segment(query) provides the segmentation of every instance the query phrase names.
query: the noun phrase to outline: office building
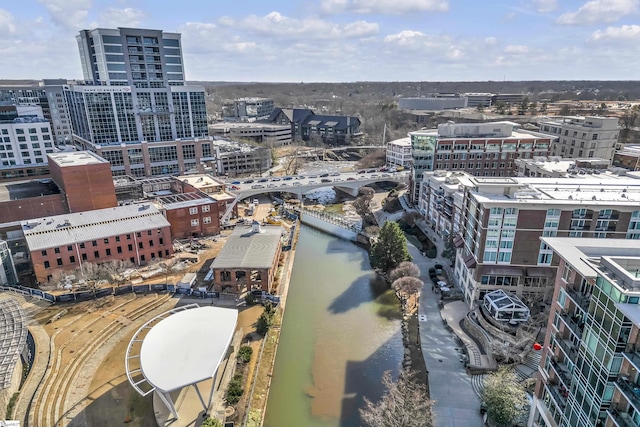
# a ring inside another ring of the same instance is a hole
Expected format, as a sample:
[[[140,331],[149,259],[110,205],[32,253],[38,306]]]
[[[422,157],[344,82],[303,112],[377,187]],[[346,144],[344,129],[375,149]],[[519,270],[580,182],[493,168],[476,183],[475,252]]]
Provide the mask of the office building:
[[[411,138],[406,137],[392,141],[389,141],[386,145],[386,162],[387,166],[402,167],[408,169],[411,167],[412,157]]]
[[[359,129],[361,123],[359,118],[351,116],[333,115],[317,115],[312,110],[304,108],[294,108],[290,109],[280,108],[275,108],[266,122],[277,124],[290,126],[293,139],[299,141],[320,141],[329,144],[335,144],[340,145],[350,143],[353,139],[362,135]]]
[[[640,145],[627,145],[619,151],[615,152],[612,164],[614,167],[618,167],[626,169],[632,171],[640,171]]]
[[[227,109],[229,114],[225,114],[225,120],[235,121],[252,122],[258,120],[267,120],[275,108],[274,100],[270,98],[250,97],[235,99],[232,105]]]
[[[617,117],[601,117],[587,116],[585,117],[573,117],[549,118],[538,123],[540,133],[556,136],[551,148],[551,155],[566,158],[603,158],[611,161],[618,142],[620,128]]]
[[[528,425],[538,427],[628,427],[640,425],[640,401],[638,394],[640,382],[640,247],[635,241],[543,237],[542,241],[552,252],[557,271],[546,335]]]
[[[458,109],[467,107],[467,97],[455,94],[433,94],[425,97],[400,98],[398,101],[398,109],[404,110],[438,111],[452,109]]]
[[[464,293],[465,300],[470,307],[474,308],[487,292],[500,288],[524,298],[550,298],[555,268],[552,262],[552,252],[544,243],[540,243],[540,237],[588,237],[609,240],[640,240],[640,180],[629,177],[625,178],[614,176],[571,178],[497,178],[475,177],[465,173],[449,173],[437,171],[426,176],[422,186],[419,207],[434,230],[445,238],[451,238],[458,249],[454,269],[454,279]]]
[[[43,117],[41,106],[23,106],[9,105],[0,107],[0,153],[0,169],[15,166],[43,165],[47,163],[47,154],[55,152],[50,122]]]
[[[89,262],[96,264],[117,260],[128,260],[135,265],[143,265],[158,258],[169,257],[173,252],[170,224],[160,211],[151,204],[140,204],[59,215],[22,221],[21,225],[27,244],[37,281],[41,283],[48,281],[55,270],[69,271],[78,268],[82,268],[83,264]]]
[[[232,177],[254,174],[261,174],[271,168],[273,163],[272,154],[269,148],[250,146],[252,145],[232,141],[220,140],[215,140],[213,144],[213,152],[216,174],[220,176],[226,175]]]
[[[258,122],[222,122],[209,125],[209,129],[212,136],[217,137],[221,137],[226,139],[245,140],[271,147],[275,147],[285,145],[290,145],[292,141],[291,126]]]
[[[548,155],[552,138],[546,135],[514,128],[517,124],[509,122],[473,123],[448,123],[439,125],[437,129],[415,131],[408,133],[411,141],[413,159],[410,190],[412,200],[417,203],[420,184],[424,172],[438,170],[464,171],[477,176],[493,177],[513,175],[515,158],[531,158]]]
[[[69,85],[64,88],[73,124],[74,142],[79,149],[97,152],[112,162],[114,175],[128,173],[128,162],[137,165],[135,173],[149,175],[168,173],[183,173],[190,168],[186,163],[199,164],[208,152],[198,141],[208,137],[205,91],[202,87],[184,85],[184,73],[180,34],[144,29],[120,28],[110,29],[83,30],[77,37],[84,77],[86,85]],[[159,155],[144,156],[143,152],[147,151],[145,144],[158,148]],[[181,162],[182,156],[194,162]],[[184,139],[193,141],[182,145]],[[146,163],[135,163],[139,159]]]

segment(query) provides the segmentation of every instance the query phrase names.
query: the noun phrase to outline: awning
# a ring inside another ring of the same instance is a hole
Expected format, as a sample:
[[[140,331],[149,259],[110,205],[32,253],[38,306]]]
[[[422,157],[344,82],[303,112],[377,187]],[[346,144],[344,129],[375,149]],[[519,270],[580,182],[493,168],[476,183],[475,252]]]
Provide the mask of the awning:
[[[484,265],[482,270],[482,274],[485,275],[508,276],[522,276],[524,272],[522,267],[512,266],[493,265],[487,266],[489,265]]]
[[[475,268],[476,264],[475,258],[474,258],[473,254],[469,254],[468,256],[464,258],[464,262],[466,267],[469,268]]]
[[[456,248],[461,248],[464,244],[464,240],[461,236],[457,235],[456,235],[453,240],[453,243]]]
[[[527,277],[555,277],[555,269],[548,267],[530,267],[526,269]]]

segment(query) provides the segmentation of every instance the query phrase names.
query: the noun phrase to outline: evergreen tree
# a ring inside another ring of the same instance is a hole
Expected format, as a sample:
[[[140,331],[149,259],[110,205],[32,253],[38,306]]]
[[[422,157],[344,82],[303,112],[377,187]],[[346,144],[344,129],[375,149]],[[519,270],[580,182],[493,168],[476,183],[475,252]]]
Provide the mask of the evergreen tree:
[[[500,426],[511,426],[521,417],[526,413],[528,403],[524,387],[518,382],[513,371],[504,367],[488,376],[485,382],[481,397],[486,409],[489,420]]]
[[[385,274],[389,273],[393,269],[397,267],[402,261],[411,261],[412,259],[408,251],[406,239],[398,224],[387,220],[380,231],[377,242],[372,247],[370,253],[370,261],[372,268],[380,271]]]

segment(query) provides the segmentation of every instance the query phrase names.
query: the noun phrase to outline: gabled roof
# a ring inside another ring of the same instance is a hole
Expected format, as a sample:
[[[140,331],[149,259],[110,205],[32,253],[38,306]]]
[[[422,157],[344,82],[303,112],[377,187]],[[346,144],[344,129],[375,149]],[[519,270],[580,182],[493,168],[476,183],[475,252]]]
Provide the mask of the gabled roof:
[[[357,122],[359,127],[360,122],[359,118],[351,116],[327,115],[311,115],[308,119],[303,125],[310,125],[320,127],[332,127],[337,130],[347,130],[348,124],[351,125]]]
[[[286,108],[275,108],[267,120],[269,122],[274,122],[276,118],[280,115],[280,113],[284,114],[290,122],[297,123],[302,123],[309,116],[313,116],[314,112],[310,109],[292,108],[294,109]]]

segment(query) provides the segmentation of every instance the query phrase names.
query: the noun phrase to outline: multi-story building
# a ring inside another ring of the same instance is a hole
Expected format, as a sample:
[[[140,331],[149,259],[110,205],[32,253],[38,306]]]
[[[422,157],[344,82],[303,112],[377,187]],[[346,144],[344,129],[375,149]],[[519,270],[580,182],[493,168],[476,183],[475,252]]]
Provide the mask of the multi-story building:
[[[619,167],[629,170],[634,171],[640,171],[640,145],[627,145],[619,151],[617,151],[614,155],[612,166]]]
[[[72,118],[75,144],[81,149],[98,152],[114,164],[114,175],[129,173],[127,161],[140,166],[134,168],[136,173],[148,175],[182,173],[189,169],[179,161],[184,156],[197,165],[208,153],[197,141],[208,137],[205,92],[202,87],[184,85],[184,74],[180,34],[144,29],[119,28],[109,29],[82,30],[77,37],[84,77],[87,85],[71,85],[64,88]],[[157,155],[144,156],[145,144],[158,147]],[[181,143],[183,139],[197,140],[186,144]]]
[[[609,160],[613,159],[620,131],[619,120],[615,117],[601,117],[587,116],[585,117],[573,117],[551,118],[538,123],[540,133],[557,136],[551,148],[551,155],[566,158],[603,158]]]
[[[451,236],[457,248],[454,278],[461,288],[470,307],[475,307],[488,291],[503,289],[522,297],[549,298],[555,268],[552,262],[552,252],[544,243],[540,243],[540,237],[590,237],[604,239],[640,239],[640,180],[629,177],[625,179],[620,177],[546,178],[495,178],[475,177],[468,174],[437,172],[426,177],[423,183],[419,207],[437,233],[446,237]]]
[[[17,106],[13,105],[0,107],[0,114],[3,118],[0,122],[0,168],[15,166],[42,165],[47,164],[47,154],[55,152],[50,122],[42,117],[42,109],[38,106]]]
[[[478,108],[476,107],[484,108],[492,106],[492,101],[494,94],[490,93],[465,93],[464,95],[467,99],[467,107]]]
[[[247,140],[267,146],[271,147],[291,144],[292,140],[291,127],[288,125],[284,125],[256,122],[222,122],[209,125],[209,129],[212,136],[240,140]]]
[[[114,260],[128,260],[136,265],[143,265],[155,259],[170,256],[173,252],[170,224],[160,211],[151,204],[138,204],[34,219],[20,222],[33,264],[36,280],[42,283],[48,281],[55,270],[68,271],[82,267],[85,262],[102,263]]]
[[[412,159],[413,159],[412,155],[411,138],[406,137],[391,141],[386,144],[386,165],[391,166],[402,167],[408,169],[411,167]]]
[[[312,110],[303,108],[295,108],[289,109],[279,108],[275,108],[267,121],[271,123],[290,126],[293,139],[297,140],[308,141],[316,139],[329,144],[345,144],[362,135],[359,129],[361,123],[359,118],[351,116],[333,115],[317,115]]]
[[[413,202],[417,202],[420,183],[424,172],[436,170],[464,171],[477,176],[513,176],[514,160],[518,158],[531,158],[548,155],[552,138],[538,133],[514,129],[517,124],[510,122],[493,122],[491,123],[448,123],[439,125],[437,129],[415,131],[408,134],[411,140],[413,159],[410,190]]]
[[[218,176],[226,175],[234,177],[239,175],[256,174],[261,174],[272,167],[272,156],[270,148],[258,147],[232,141],[220,140],[214,140],[214,156],[216,168],[216,172]]]
[[[157,197],[155,201],[171,225],[171,235],[173,239],[194,238],[216,235],[220,233],[220,218],[218,202],[214,199],[201,191],[194,191],[190,192],[174,194]]]
[[[230,108],[230,114],[225,115],[225,120],[236,120],[248,122],[252,122],[258,120],[267,120],[275,108],[274,100],[270,98],[250,97],[234,99],[233,104]]]
[[[6,241],[0,240],[0,285],[14,285],[18,283],[18,278],[12,256],[11,252],[8,246]]]
[[[398,108],[404,110],[440,111],[442,110],[463,108],[467,107],[467,97],[456,94],[433,94],[425,97],[400,98],[398,102]]]
[[[640,327],[640,246],[632,241],[543,237],[542,242],[553,253],[554,263],[558,265],[553,296],[539,371],[528,425],[538,427],[571,427],[576,426],[628,427],[640,425]]]

